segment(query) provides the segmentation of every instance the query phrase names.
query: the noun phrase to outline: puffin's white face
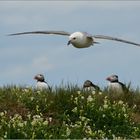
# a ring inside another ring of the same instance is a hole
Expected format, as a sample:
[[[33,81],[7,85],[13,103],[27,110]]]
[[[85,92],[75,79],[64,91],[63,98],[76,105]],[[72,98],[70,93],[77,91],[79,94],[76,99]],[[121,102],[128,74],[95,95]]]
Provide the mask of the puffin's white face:
[[[86,34],[81,32],[76,32],[74,33],[73,33],[69,36],[69,40],[68,45],[71,44],[75,47],[78,48],[85,48],[90,47],[93,43],[93,39],[86,36]]]

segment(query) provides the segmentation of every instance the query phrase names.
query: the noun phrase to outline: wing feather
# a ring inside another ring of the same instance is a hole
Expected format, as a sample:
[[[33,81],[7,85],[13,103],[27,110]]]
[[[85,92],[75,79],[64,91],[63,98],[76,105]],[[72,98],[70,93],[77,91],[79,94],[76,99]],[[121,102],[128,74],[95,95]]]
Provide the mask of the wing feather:
[[[9,34],[9,36],[18,35],[31,34],[51,34],[62,35],[69,36],[70,34],[70,33],[63,31],[32,31],[30,32],[22,32],[11,34]]]
[[[94,35],[93,38],[101,39],[112,40],[121,42],[130,44],[135,45],[140,47],[140,44],[126,40],[114,37],[107,36],[103,35]]]

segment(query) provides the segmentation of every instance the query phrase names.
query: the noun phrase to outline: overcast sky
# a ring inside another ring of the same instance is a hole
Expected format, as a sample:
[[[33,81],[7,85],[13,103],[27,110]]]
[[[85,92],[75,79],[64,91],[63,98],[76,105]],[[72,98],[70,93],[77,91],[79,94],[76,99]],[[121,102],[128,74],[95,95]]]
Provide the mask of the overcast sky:
[[[100,40],[96,40],[101,43],[88,48],[84,49],[78,49],[71,46],[67,46],[68,39],[67,36],[47,35],[34,35],[12,36],[7,36],[7,34],[12,33],[28,31],[45,30],[63,30],[72,33],[76,31],[85,31],[91,34],[96,35],[96,34],[107,35],[121,38],[135,42],[140,44],[140,1],[99,1],[69,1],[65,2],[61,1],[18,1],[0,1],[0,68],[0,86],[7,85],[12,85],[10,84],[33,86],[35,83],[33,76],[39,73],[43,74],[50,85],[59,85],[62,81],[65,83],[73,83],[81,86],[84,81],[88,79],[102,87],[107,85],[106,77],[112,74],[117,74],[121,82],[127,83],[131,82],[133,87],[140,86],[140,48],[132,45],[112,41]]]

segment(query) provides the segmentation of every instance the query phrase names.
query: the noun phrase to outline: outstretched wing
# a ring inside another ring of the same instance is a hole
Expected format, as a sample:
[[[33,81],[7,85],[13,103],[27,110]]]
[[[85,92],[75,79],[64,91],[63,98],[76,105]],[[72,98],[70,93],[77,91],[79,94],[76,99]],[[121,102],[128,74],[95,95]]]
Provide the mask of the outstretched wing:
[[[51,34],[62,35],[69,36],[70,34],[70,33],[63,31],[33,31],[31,32],[22,32],[11,34],[9,34],[9,36],[18,35],[31,34]]]
[[[95,35],[91,37],[95,38],[100,39],[112,40],[121,42],[130,44],[135,45],[140,47],[140,44],[126,40],[114,37],[107,36],[101,35]]]

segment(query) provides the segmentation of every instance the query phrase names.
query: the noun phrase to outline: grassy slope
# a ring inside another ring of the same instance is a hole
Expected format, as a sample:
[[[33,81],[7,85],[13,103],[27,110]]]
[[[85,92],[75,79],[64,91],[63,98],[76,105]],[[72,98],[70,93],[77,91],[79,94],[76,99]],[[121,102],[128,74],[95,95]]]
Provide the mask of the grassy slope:
[[[100,125],[100,123],[105,123],[104,126],[108,122],[100,122],[101,120],[102,119],[98,119],[99,116],[91,113],[91,111],[96,112],[98,115],[98,109],[93,111],[91,105],[88,109],[87,101],[87,97],[88,98],[90,94],[92,98],[94,95],[94,108],[99,107],[100,109],[100,106],[104,105],[105,99],[107,98],[109,102],[109,104],[115,104],[115,102],[124,101],[122,102],[127,103],[129,110],[132,110],[129,112],[131,118],[134,123],[139,125],[140,123],[140,91],[138,90],[130,90],[130,92],[120,94],[118,93],[110,93],[106,91],[106,88],[101,94],[97,93],[95,94],[91,92],[82,91],[81,89],[76,86],[72,86],[60,87],[56,88],[52,91],[38,91],[32,90],[34,89],[12,86],[0,88],[0,112],[5,112],[6,110],[6,114],[7,118],[14,117],[16,113],[17,114],[21,115],[23,120],[27,120],[27,116],[30,114],[32,116],[36,115],[40,115],[45,119],[53,118],[53,120],[51,120],[51,130],[53,125],[55,127],[57,126],[58,128],[62,126],[64,122],[67,123],[74,122],[72,123],[77,123],[80,119],[80,115],[92,120],[96,121],[100,121],[95,123],[96,125],[95,131],[97,127],[104,129]],[[80,127],[78,133],[75,129],[70,131],[72,131],[77,132],[77,136],[71,134],[69,137],[63,137],[66,138],[74,138],[79,137],[81,138],[86,137],[85,133],[84,135],[80,137],[81,133]],[[79,112],[81,109],[86,110],[83,114],[72,111],[75,107],[79,108]],[[120,131],[119,135],[114,129],[113,124],[110,124],[110,129],[111,127],[114,134],[115,132],[118,137],[120,135],[122,138],[123,136]],[[25,135],[24,137],[20,136],[14,137],[10,136],[7,138],[25,138]],[[58,134],[56,137],[55,136],[49,137],[45,136],[47,137],[45,138],[58,138]],[[98,136],[92,137],[94,138],[98,137],[99,138],[103,138],[101,137],[97,135]],[[77,104],[75,99],[77,99],[78,98]],[[90,122],[87,122],[92,125],[90,120]],[[92,118],[93,115],[96,118]],[[70,122],[66,121],[70,120]],[[27,136],[27,138],[31,138],[29,137]],[[59,138],[63,138],[62,136]],[[108,137],[112,138],[111,136]],[[130,138],[132,137],[127,137]]]

